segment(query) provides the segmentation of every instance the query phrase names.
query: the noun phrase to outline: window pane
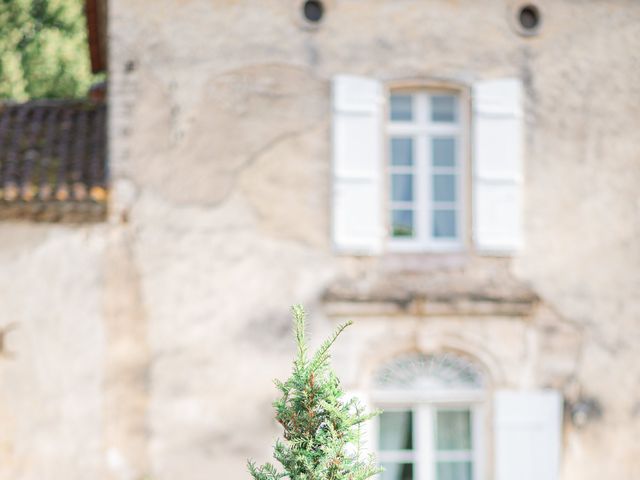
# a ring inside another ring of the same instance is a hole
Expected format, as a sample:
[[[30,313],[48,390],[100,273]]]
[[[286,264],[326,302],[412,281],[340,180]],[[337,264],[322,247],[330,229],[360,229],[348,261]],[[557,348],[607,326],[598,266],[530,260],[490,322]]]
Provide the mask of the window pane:
[[[413,464],[401,464],[383,463],[381,466],[386,470],[380,475],[382,480],[413,480]]]
[[[437,464],[437,471],[436,480],[472,480],[472,465],[470,461],[452,462],[439,462]]]
[[[436,427],[436,446],[437,450],[470,450],[472,445],[471,436],[471,415],[469,410],[441,410],[437,412]]]
[[[433,200],[437,202],[454,202],[456,199],[456,176],[453,174],[433,174]]]
[[[441,138],[434,138],[432,142],[432,163],[434,166],[451,167],[455,166],[455,142],[454,138],[448,138],[445,137]]]
[[[391,138],[391,164],[398,166],[409,166],[413,165],[413,138]]]
[[[433,218],[432,233],[434,238],[457,238],[456,218],[456,214],[455,210],[449,210],[444,209],[433,211]]]
[[[392,121],[410,121],[413,119],[412,104],[412,95],[391,95],[390,104],[390,117]]]
[[[407,411],[395,412],[383,412],[380,416],[379,442],[380,450],[410,450],[413,448],[412,435],[412,411]]]
[[[455,122],[456,118],[456,96],[448,95],[431,96],[431,116],[433,122]]]
[[[412,210],[392,210],[392,233],[393,237],[412,237],[414,234],[414,216]]]
[[[392,201],[413,201],[413,174],[392,174],[391,178],[392,182],[391,188],[392,192]]]

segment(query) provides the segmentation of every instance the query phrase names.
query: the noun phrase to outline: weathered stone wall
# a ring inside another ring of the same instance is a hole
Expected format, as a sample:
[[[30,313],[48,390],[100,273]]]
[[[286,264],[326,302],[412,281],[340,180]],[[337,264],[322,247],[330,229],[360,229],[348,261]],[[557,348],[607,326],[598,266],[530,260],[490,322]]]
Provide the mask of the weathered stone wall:
[[[103,452],[103,394],[106,344],[102,292],[105,268],[106,227],[69,227],[22,223],[3,223],[0,227],[0,330],[4,332],[0,356],[0,479],[60,479],[101,478],[104,471]]]
[[[637,133],[640,75],[640,4],[621,1],[539,1],[544,21],[538,37],[517,36],[510,24],[510,3],[503,1],[331,0],[321,26],[312,29],[299,18],[299,2],[291,0],[114,0],[110,2],[110,84],[112,195],[109,223],[89,228],[2,224],[0,289],[3,325],[14,318],[20,327],[9,335],[15,359],[0,358],[0,422],[0,478],[70,480],[92,478],[136,479],[148,474],[152,479],[246,479],[245,458],[267,459],[277,428],[271,418],[272,377],[287,375],[292,348],[287,307],[292,302],[305,302],[313,317],[312,332],[318,339],[344,317],[357,319],[336,350],[336,365],[349,387],[366,387],[369,373],[392,354],[409,350],[466,352],[488,371],[494,387],[522,388],[551,386],[561,389],[570,403],[580,395],[598,399],[604,415],[580,430],[565,423],[562,480],[640,477],[640,366],[636,360],[640,335],[640,258],[637,186],[640,182],[640,137]],[[330,245],[330,77],[337,73],[366,74],[386,81],[443,79],[468,84],[474,79],[518,75],[526,84],[526,247],[517,259],[480,258],[472,253],[356,259],[334,257]]]

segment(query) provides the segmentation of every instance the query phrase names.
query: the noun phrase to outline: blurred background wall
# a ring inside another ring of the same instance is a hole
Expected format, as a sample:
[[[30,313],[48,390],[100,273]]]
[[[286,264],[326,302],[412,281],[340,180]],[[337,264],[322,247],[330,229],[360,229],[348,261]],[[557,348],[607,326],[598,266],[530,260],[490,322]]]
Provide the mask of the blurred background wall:
[[[246,479],[245,459],[267,460],[277,431],[270,405],[276,393],[270,379],[287,375],[292,354],[288,305],[302,301],[311,314],[311,333],[318,340],[343,319],[357,320],[337,346],[334,363],[345,387],[375,405],[406,413],[413,430],[428,439],[432,432],[420,418],[444,422],[448,411],[464,412],[451,428],[463,446],[438,470],[439,450],[414,444],[387,448],[415,452],[406,469],[385,450],[385,440],[407,427],[388,415],[370,435],[372,448],[388,458],[389,478],[471,480],[520,478],[573,479],[640,478],[640,364],[638,360],[640,293],[638,110],[640,102],[640,5],[622,1],[561,1],[329,0],[323,1],[115,0],[94,5],[93,62],[108,71],[108,127],[87,112],[104,107],[103,99],[58,113],[3,109],[8,127],[2,145],[3,219],[0,225],[0,479]],[[411,223],[423,235],[408,249],[394,231],[393,202],[401,200],[436,219],[435,148],[415,149],[412,190],[395,191],[393,137],[427,142],[440,135],[455,137],[455,194],[455,226]],[[362,158],[375,187],[351,203],[341,198],[341,165]],[[493,155],[505,164],[488,170],[489,183],[509,184],[508,196],[484,196],[481,158]],[[47,172],[47,165],[61,168],[58,183],[39,180],[30,171]],[[444,123],[456,124],[451,131],[437,123],[435,97],[444,98]],[[416,114],[395,125],[407,97]],[[17,148],[19,138],[51,148]],[[335,139],[344,131],[358,140],[344,145]],[[453,241],[441,249],[438,228]],[[426,111],[432,116],[423,126],[417,115]]]

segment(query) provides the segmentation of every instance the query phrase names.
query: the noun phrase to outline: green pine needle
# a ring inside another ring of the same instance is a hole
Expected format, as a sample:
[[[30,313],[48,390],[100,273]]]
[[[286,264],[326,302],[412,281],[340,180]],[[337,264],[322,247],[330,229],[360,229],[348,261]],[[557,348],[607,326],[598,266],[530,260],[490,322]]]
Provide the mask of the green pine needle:
[[[306,336],[306,315],[302,305],[293,305],[292,310],[297,351],[292,375],[285,381],[274,380],[275,385],[282,395],[274,403],[276,418],[283,428],[284,441],[278,440],[274,447],[274,458],[281,464],[282,472],[269,463],[257,467],[252,461],[248,462],[248,470],[254,480],[278,480],[285,478],[292,480],[365,480],[380,472],[372,455],[364,459],[361,450],[361,428],[363,423],[380,412],[366,413],[355,399],[346,401],[339,380],[329,366],[329,351],[339,336],[352,322],[340,325],[309,360]]]

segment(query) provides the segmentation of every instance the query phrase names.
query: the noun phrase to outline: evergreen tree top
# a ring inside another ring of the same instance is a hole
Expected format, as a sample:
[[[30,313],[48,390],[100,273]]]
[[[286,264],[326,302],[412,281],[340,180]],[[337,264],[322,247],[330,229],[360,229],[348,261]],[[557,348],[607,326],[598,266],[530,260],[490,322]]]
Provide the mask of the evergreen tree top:
[[[329,350],[340,334],[351,322],[340,325],[310,358],[306,338],[306,315],[302,306],[296,304],[292,309],[297,350],[291,376],[284,382],[276,380],[275,384],[282,396],[274,402],[277,420],[284,430],[284,441],[277,440],[274,449],[274,457],[282,467],[282,473],[273,464],[267,463],[257,468],[253,462],[248,462],[249,472],[255,480],[276,480],[285,478],[291,480],[363,480],[371,477],[380,471],[376,466],[372,456],[364,457],[361,448],[361,425],[379,412],[366,413],[356,399],[345,400],[341,384],[329,365]]]

